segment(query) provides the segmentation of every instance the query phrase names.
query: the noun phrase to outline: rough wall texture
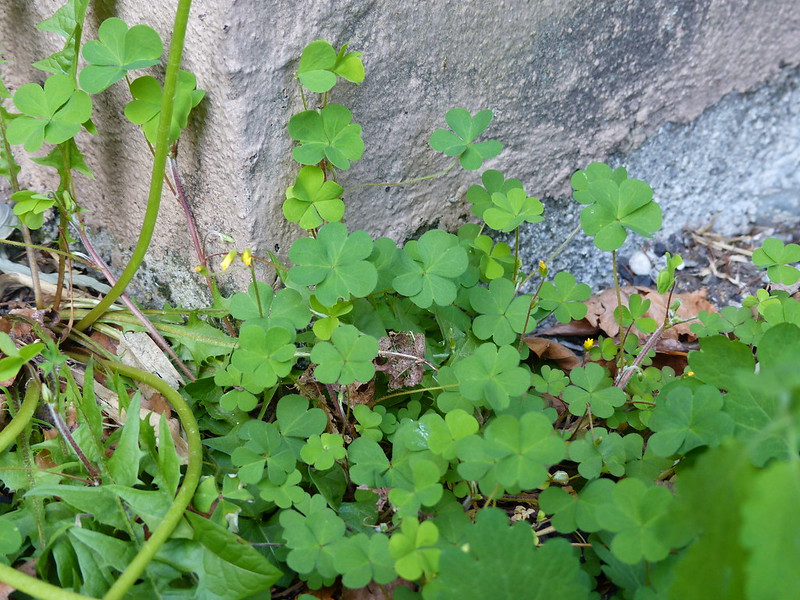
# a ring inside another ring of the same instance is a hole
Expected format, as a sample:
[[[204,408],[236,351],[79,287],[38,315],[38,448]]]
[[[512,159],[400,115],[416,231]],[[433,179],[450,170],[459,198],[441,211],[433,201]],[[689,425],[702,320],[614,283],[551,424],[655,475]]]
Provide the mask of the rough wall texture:
[[[630,174],[651,181],[672,229],[705,221],[720,208],[709,201],[724,196],[726,213],[717,219],[727,228],[741,228],[753,217],[754,200],[777,199],[792,211],[800,185],[788,176],[761,180],[766,164],[795,165],[800,151],[800,124],[795,106],[800,58],[800,15],[794,0],[513,0],[494,2],[435,0],[413,3],[360,0],[306,0],[300,4],[278,0],[195,0],[184,63],[208,93],[181,143],[180,164],[201,232],[220,231],[235,235],[239,247],[285,251],[298,230],[283,223],[280,209],[284,190],[296,173],[285,123],[302,105],[293,75],[304,44],[319,37],[363,52],[368,77],[361,86],[345,85],[335,91],[334,101],[349,105],[364,130],[366,157],[340,178],[345,187],[367,182],[394,181],[435,172],[449,163],[427,147],[427,137],[442,124],[448,108],[493,109],[496,116],[490,135],[506,144],[504,153],[486,165],[522,180],[528,192],[544,199],[549,219],[526,232],[527,256],[532,261],[558,245],[577,220],[577,206],[568,201],[570,173],[595,159],[630,164]],[[118,265],[142,217],[149,171],[147,147],[120,115],[126,96],[120,85],[98,97],[95,120],[104,137],[81,136],[98,180],[82,185],[82,203],[94,211],[87,221],[118,244]],[[347,224],[401,240],[419,229],[435,225],[454,229],[468,213],[464,190],[478,179],[477,173],[454,172],[443,178],[410,186],[361,188],[347,196]],[[9,61],[2,69],[10,88],[42,75],[24,66],[54,50],[60,39],[31,29],[33,24],[50,15],[61,3],[53,0],[0,0],[0,45]],[[148,267],[160,290],[183,302],[201,302],[188,285],[193,258],[183,219],[174,202],[166,197]],[[90,30],[109,15],[152,25],[167,39],[175,2],[110,0],[94,2]],[[578,239],[564,260],[581,261],[569,267],[594,280],[608,271],[593,259],[585,240]],[[47,183],[43,173],[27,168],[24,181],[32,185]],[[221,249],[211,238],[209,250]]]

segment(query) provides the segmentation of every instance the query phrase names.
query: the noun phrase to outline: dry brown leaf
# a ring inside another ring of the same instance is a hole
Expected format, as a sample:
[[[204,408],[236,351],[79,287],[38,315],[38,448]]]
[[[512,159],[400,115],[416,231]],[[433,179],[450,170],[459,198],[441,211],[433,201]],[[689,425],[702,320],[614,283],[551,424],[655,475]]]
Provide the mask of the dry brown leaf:
[[[594,337],[601,331],[596,325],[592,325],[586,318],[579,320],[574,320],[568,323],[558,323],[551,327],[538,333],[543,336],[572,336],[584,338],[589,338]]]
[[[425,336],[421,334],[389,332],[388,337],[382,337],[379,341],[379,357],[376,361],[375,370],[385,372],[389,376],[388,389],[392,390],[416,386],[422,381],[424,370]]]
[[[673,295],[673,303],[677,298],[682,302],[676,314],[682,320],[691,320],[674,326],[666,330],[663,334],[663,339],[683,339],[687,341],[696,340],[696,336],[690,332],[690,326],[700,311],[716,312],[716,308],[707,300],[706,289]],[[607,289],[591,297],[586,303],[588,309],[586,320],[590,325],[598,327],[609,337],[616,338],[619,333],[619,326],[614,317],[614,311],[618,305],[615,289]],[[644,315],[653,319],[659,324],[663,322],[668,308],[667,304],[668,294],[661,295],[655,290],[641,286],[625,286],[620,289],[620,294],[623,304],[627,304],[631,295],[637,294],[650,301],[652,305]]]
[[[529,336],[524,338],[525,343],[534,354],[541,360],[548,360],[556,362],[559,368],[567,372],[580,365],[580,360],[573,351],[554,340],[549,339],[536,336]]]

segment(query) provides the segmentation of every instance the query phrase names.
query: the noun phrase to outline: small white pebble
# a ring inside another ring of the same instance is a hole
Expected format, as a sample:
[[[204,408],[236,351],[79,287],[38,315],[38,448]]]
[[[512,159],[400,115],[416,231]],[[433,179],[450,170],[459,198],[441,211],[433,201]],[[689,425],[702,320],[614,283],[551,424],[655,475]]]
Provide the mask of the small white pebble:
[[[636,251],[630,256],[629,263],[631,271],[636,275],[645,275],[649,274],[652,267],[651,261],[643,251]]]

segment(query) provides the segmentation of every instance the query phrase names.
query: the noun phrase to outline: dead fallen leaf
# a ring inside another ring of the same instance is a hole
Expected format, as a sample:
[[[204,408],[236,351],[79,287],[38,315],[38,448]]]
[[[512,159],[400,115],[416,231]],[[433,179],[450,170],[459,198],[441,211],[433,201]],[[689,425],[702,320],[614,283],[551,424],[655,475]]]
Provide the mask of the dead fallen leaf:
[[[563,371],[568,371],[580,365],[580,360],[573,351],[554,340],[536,336],[528,336],[523,339],[529,348],[540,360],[545,360],[554,361]]]
[[[379,357],[375,360],[375,370],[385,372],[389,376],[388,389],[393,390],[401,388],[413,387],[419,384],[422,380],[424,373],[425,336],[421,334],[389,332],[388,337],[379,338]]]
[[[707,300],[706,289],[674,295],[672,301],[679,299],[681,304],[676,314],[678,318],[687,321],[674,326],[666,330],[663,334],[663,339],[682,339],[686,341],[693,341],[697,338],[690,332],[690,326],[695,320],[698,313],[702,311],[716,312],[716,308]],[[616,338],[619,334],[619,326],[614,317],[614,311],[618,305],[615,289],[607,289],[591,297],[586,303],[588,310],[585,321],[591,326],[596,327],[609,337]],[[660,294],[655,290],[641,286],[625,286],[620,289],[622,304],[627,304],[631,295],[637,294],[652,303],[644,316],[654,319],[658,324],[662,323],[667,312],[668,294]],[[644,340],[649,336],[640,336]],[[550,329],[547,334],[552,334]]]

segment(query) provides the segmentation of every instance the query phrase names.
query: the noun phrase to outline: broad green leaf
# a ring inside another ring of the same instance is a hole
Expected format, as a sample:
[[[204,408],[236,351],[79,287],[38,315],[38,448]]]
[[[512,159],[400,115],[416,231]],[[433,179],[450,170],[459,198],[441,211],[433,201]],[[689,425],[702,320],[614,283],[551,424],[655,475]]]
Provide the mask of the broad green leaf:
[[[625,463],[638,448],[638,454],[641,458],[642,444],[642,438],[637,434],[629,434],[624,437],[615,432],[610,432],[603,428],[595,427],[582,438],[569,443],[569,459],[578,463],[578,473],[588,480],[595,479],[605,472],[620,478],[625,472]]]
[[[115,483],[122,486],[132,487],[138,483],[139,466],[142,453],[139,447],[140,413],[141,396],[137,393],[131,401],[126,414],[124,426],[122,427],[120,436],[113,454],[108,462],[108,469]]]
[[[473,118],[467,110],[458,108],[448,111],[446,115],[446,121],[452,130],[438,129],[431,135],[429,142],[433,149],[444,153],[449,156],[458,156],[462,167],[468,170],[478,170],[482,165],[484,160],[497,156],[502,150],[502,144],[494,140],[477,143],[472,143],[487,128],[493,116],[492,110],[484,110],[477,112]]]
[[[627,178],[627,171],[623,166],[613,170],[606,164],[597,162],[592,162],[583,170],[579,170],[574,173],[571,179],[571,184],[574,191],[574,199],[582,204],[591,204],[597,201],[597,197],[594,193],[592,186],[595,182],[602,180],[610,180],[619,184]]]
[[[481,253],[479,268],[484,279],[489,281],[503,277],[512,272],[516,261],[508,244],[501,242],[495,243],[488,235],[482,235],[475,238],[471,247]]]
[[[294,159],[302,165],[314,165],[326,159],[335,167],[344,170],[349,169],[351,161],[357,161],[363,156],[364,145],[361,135],[361,126],[352,122],[352,112],[342,105],[329,105],[317,111],[313,110],[303,111],[291,117],[288,127],[290,137],[301,144],[292,151]]]
[[[91,179],[94,179],[94,175],[84,160],[85,156],[78,148],[74,139],[68,139],[67,141],[52,149],[50,153],[43,157],[32,157],[31,160],[38,164],[54,168],[61,174],[65,174],[67,169],[67,162],[65,162],[65,156],[68,160],[69,169],[82,174]]]
[[[284,288],[274,292],[271,286],[264,282],[251,283],[246,294],[240,292],[231,297],[230,308],[231,316],[242,321],[264,318],[269,325],[281,327],[288,330],[305,328],[308,324],[311,316],[309,308],[302,301],[301,295],[295,290]]]
[[[613,415],[615,408],[624,404],[626,397],[624,392],[619,388],[615,387],[605,368],[596,363],[589,363],[584,367],[578,367],[572,370],[570,374],[571,385],[564,390],[563,399],[568,405],[570,414],[581,416],[590,408],[593,415],[602,418],[607,418]]]
[[[22,536],[16,525],[6,518],[0,517],[0,557],[15,553],[21,548],[23,540]]]
[[[392,469],[391,476],[392,488],[389,493],[389,500],[396,508],[397,515],[402,518],[416,516],[422,506],[431,507],[438,503],[442,496],[443,488],[440,482],[440,472],[436,465],[428,460],[421,459],[410,464],[410,473],[406,476],[399,475],[403,469]]]
[[[800,527],[800,520],[796,508],[800,502],[800,471],[798,461],[774,463],[758,475],[748,498],[742,507],[741,543],[750,554],[745,567],[748,598],[789,598],[797,594],[800,578],[796,566],[800,561],[800,547],[794,534]]]
[[[355,381],[366,383],[372,379],[375,371],[373,361],[378,354],[379,349],[377,340],[371,336],[362,335],[353,325],[341,325],[331,334],[331,342],[322,341],[317,343],[312,350],[310,358],[312,362],[316,363],[315,374],[316,379],[323,383],[339,383],[347,386]]]
[[[281,572],[253,547],[223,527],[197,514],[187,512],[186,516],[194,531],[194,540],[203,547],[201,563],[197,565],[197,571],[200,575],[200,597],[206,600],[220,600],[224,599],[237,600],[251,597],[269,589],[281,577]]]
[[[543,220],[542,214],[544,207],[538,199],[528,196],[522,188],[513,188],[504,193],[496,192],[491,195],[492,206],[487,208],[483,213],[483,218],[487,226],[498,231],[511,232],[524,222],[535,223]]]
[[[439,563],[439,576],[423,587],[424,600],[461,600],[469,598],[524,598],[528,600],[585,600],[589,598],[590,578],[581,568],[579,555],[565,540],[553,539],[536,548],[529,527],[519,523],[509,527],[507,515],[495,507],[479,511],[476,521],[466,528],[466,542],[460,545],[443,549]]]
[[[736,382],[736,373],[753,373],[755,366],[755,360],[751,349],[743,343],[720,336],[699,339],[700,351],[690,351],[687,358],[690,370],[694,372],[697,379],[723,390],[729,390]]]
[[[329,223],[320,228],[316,238],[302,238],[295,241],[289,252],[290,260],[296,265],[289,270],[289,281],[304,286],[316,285],[315,294],[321,303],[327,306],[333,306],[339,299],[348,300],[352,297],[364,297],[373,291],[377,282],[377,272],[375,266],[366,260],[372,252],[373,243],[366,231],[356,231],[348,236],[347,229],[342,223]]]
[[[674,511],[671,527],[690,531],[696,538],[679,559],[674,569],[674,578],[669,588],[669,599],[704,600],[710,598],[724,598],[728,600],[743,600],[750,597],[746,594],[747,587],[746,570],[749,554],[743,543],[743,509],[756,481],[756,472],[741,447],[723,446],[702,454],[691,468],[685,470],[677,480],[678,511]],[[769,517],[762,512],[767,507],[760,507],[758,516]]]
[[[468,268],[468,258],[466,250],[458,244],[458,237],[441,230],[431,230],[422,235],[417,241],[409,241],[403,249],[397,275],[393,281],[393,287],[401,294],[408,297],[419,307],[428,308],[434,303],[440,306],[449,306],[455,299],[458,287],[456,281]]]
[[[13,102],[22,115],[12,120],[7,127],[7,139],[11,145],[23,144],[26,151],[33,152],[39,149],[45,141],[54,144],[63,143],[79,132],[83,123],[90,119],[92,111],[91,100],[86,92],[75,89],[74,81],[63,75],[52,75],[45,82],[43,87],[33,83],[23,85],[15,92]]]
[[[385,480],[384,475],[389,468],[390,464],[386,454],[375,440],[365,437],[360,437],[353,441],[348,448],[348,459],[350,463],[350,475],[354,483],[371,488],[385,487]]]
[[[144,76],[132,81],[130,88],[131,94],[134,99],[125,106],[125,117],[133,123],[141,126],[147,140],[152,144],[156,143],[158,128],[163,100],[161,84],[152,76]],[[190,111],[201,102],[205,95],[205,91],[196,89],[197,85],[195,76],[191,73],[183,70],[179,70],[175,94],[173,102],[173,110],[168,137],[168,144],[178,140],[182,129],[187,128]]]
[[[687,386],[679,386],[660,396],[647,425],[655,434],[649,438],[648,444],[656,455],[666,457],[677,453],[684,455],[695,448],[706,445],[714,447],[720,444],[734,430],[734,421],[727,413],[723,412],[723,396],[717,388],[709,385],[704,385],[693,390]]]
[[[598,521],[598,515],[606,510],[606,506],[611,502],[612,493],[615,483],[609,479],[602,478],[589,482],[581,491],[577,497],[569,494],[561,488],[551,486],[542,491],[539,497],[541,508],[549,514],[555,513],[552,520],[553,525],[560,533],[569,533],[578,529],[582,531],[591,532],[599,531],[601,527]]]
[[[83,47],[82,56],[90,64],[81,71],[79,79],[82,88],[91,94],[99,93],[124,77],[129,71],[157,64],[163,52],[162,42],[157,32],[147,25],[136,25],[130,28],[120,18],[110,18],[103,21],[98,30],[99,40],[87,42]]]
[[[288,221],[298,223],[301,228],[309,230],[317,228],[326,221],[333,222],[341,220],[344,213],[344,203],[341,198],[343,188],[333,181],[326,180],[323,170],[316,166],[306,166],[301,169],[293,185],[288,187],[286,191],[286,199],[283,205],[283,213]]]
[[[524,394],[530,385],[530,374],[519,366],[520,355],[513,346],[498,347],[491,343],[485,343],[478,347],[472,355],[456,363],[454,368],[460,387],[461,394],[478,406],[488,406],[496,410],[501,410],[509,406],[510,398]]]
[[[474,320],[472,325],[473,331],[478,339],[485,340],[491,338],[499,346],[512,343],[518,335],[532,331],[536,325],[535,320],[528,317],[531,305],[531,295],[516,296],[515,285],[506,278],[492,280],[488,287],[474,287],[470,293],[470,302],[472,306],[479,314]]]

